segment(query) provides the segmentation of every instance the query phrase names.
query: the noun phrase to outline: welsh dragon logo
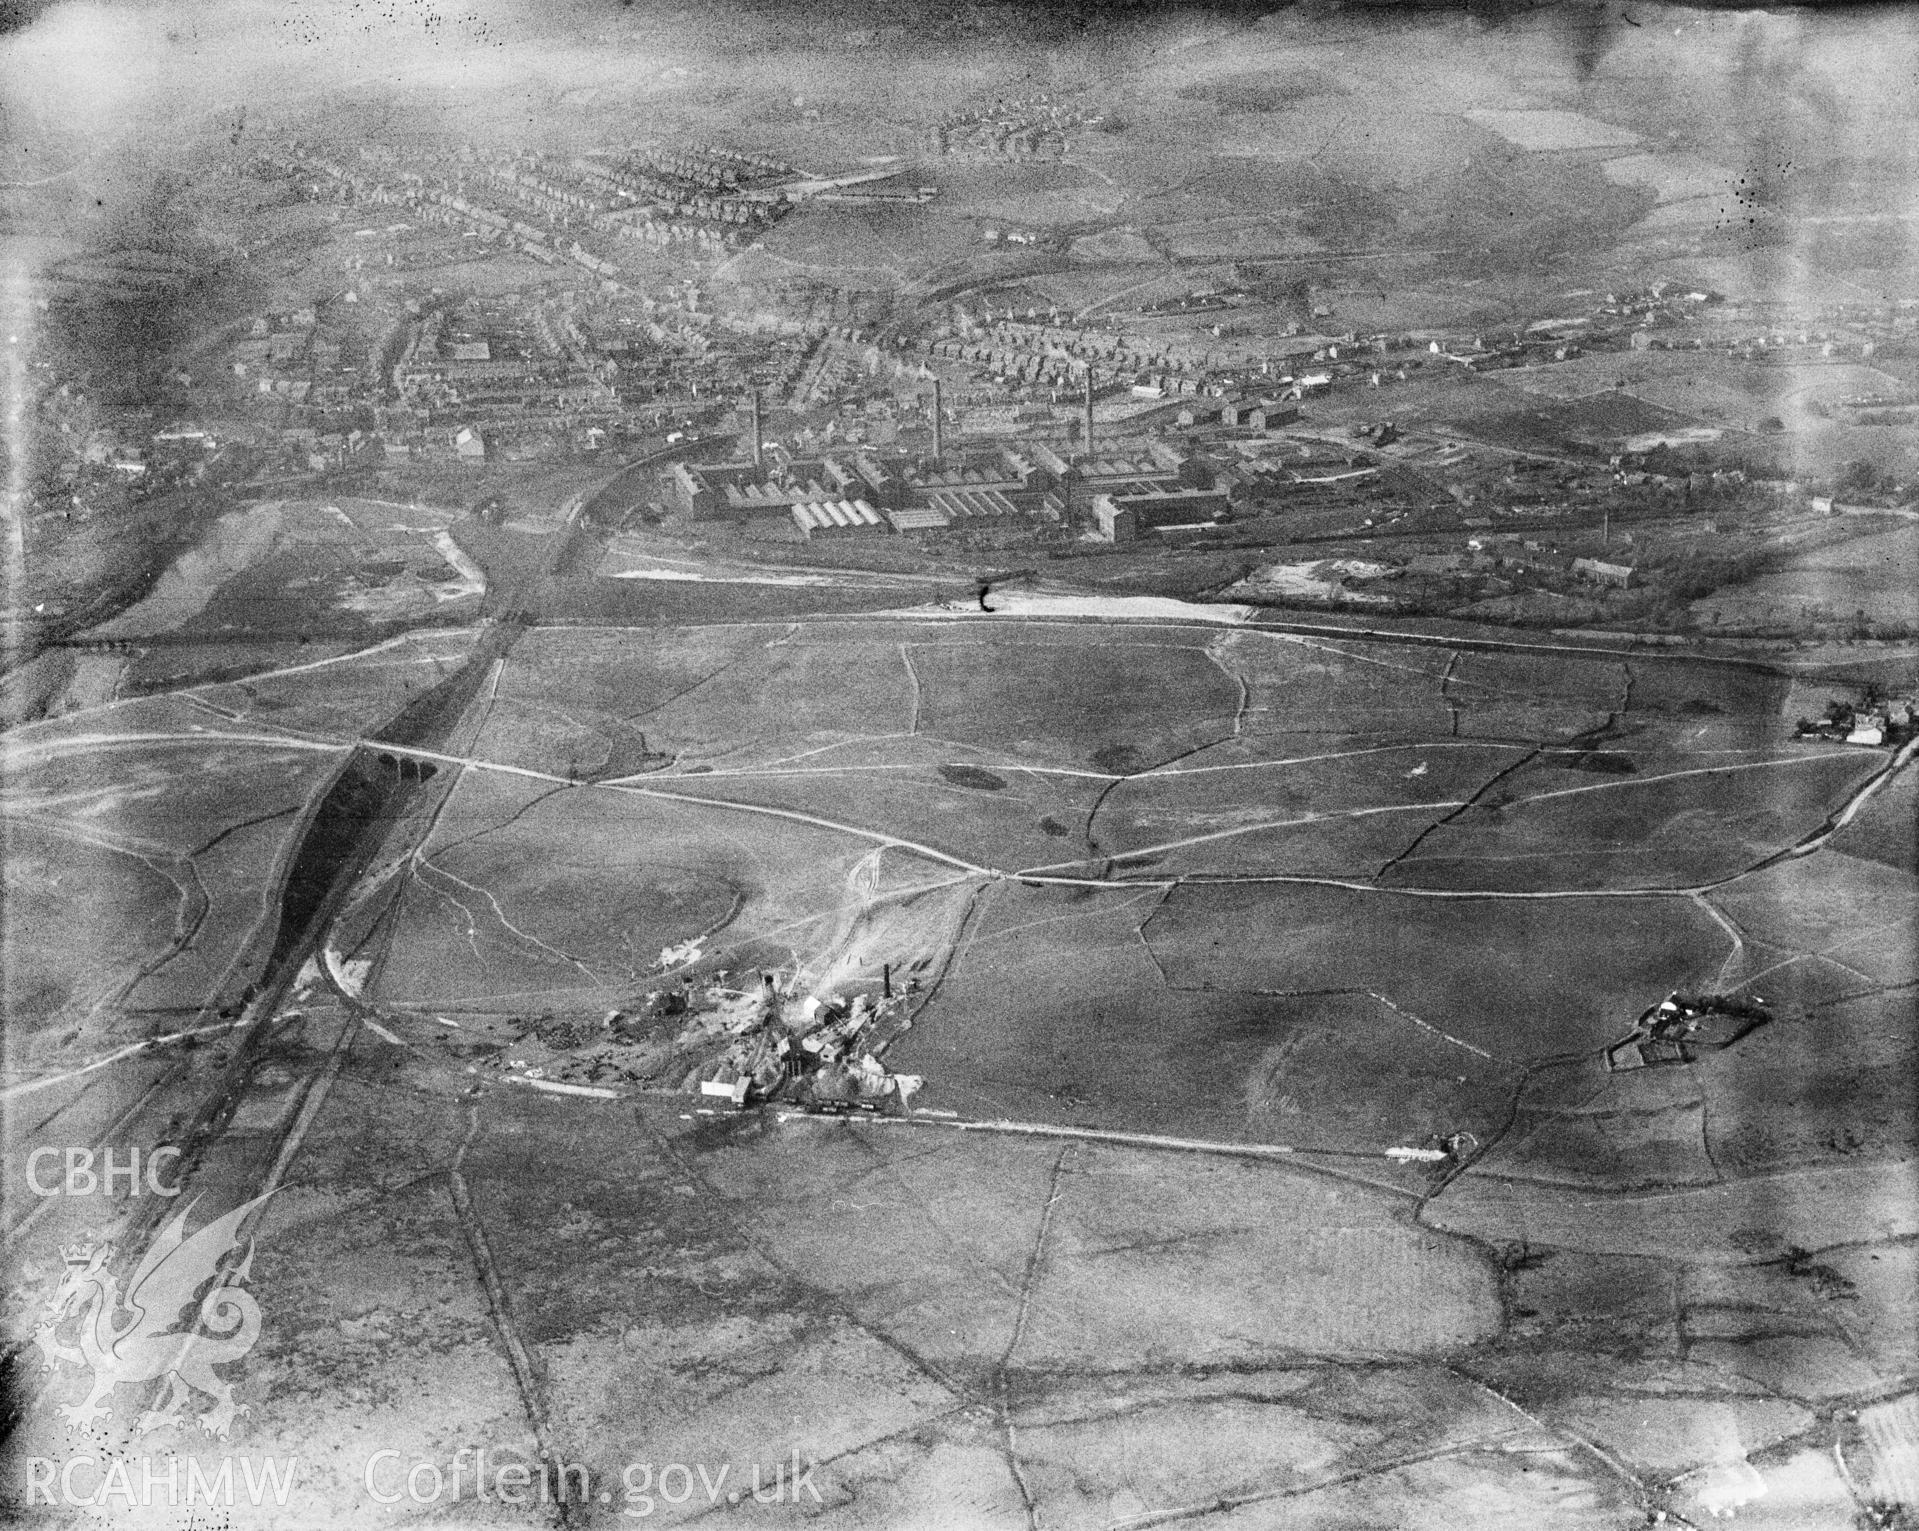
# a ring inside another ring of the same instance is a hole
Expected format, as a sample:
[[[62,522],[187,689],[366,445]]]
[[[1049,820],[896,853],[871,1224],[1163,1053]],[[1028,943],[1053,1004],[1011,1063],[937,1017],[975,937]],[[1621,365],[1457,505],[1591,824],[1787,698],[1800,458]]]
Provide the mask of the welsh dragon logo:
[[[59,1413],[79,1428],[111,1414],[111,1395],[117,1386],[163,1380],[166,1392],[135,1423],[136,1436],[176,1423],[194,1390],[212,1397],[212,1408],[196,1417],[206,1433],[224,1439],[235,1416],[249,1411],[235,1402],[233,1384],[217,1376],[213,1368],[245,1356],[260,1334],[260,1312],[254,1297],[240,1286],[250,1273],[254,1243],[248,1239],[242,1259],[228,1259],[240,1247],[239,1225],[268,1198],[264,1195],[212,1221],[188,1237],[184,1226],[197,1200],[176,1213],[147,1250],[122,1293],[118,1277],[107,1270],[113,1246],[63,1250],[67,1271],[45,1306],[46,1320],[33,1332],[48,1371],[62,1362],[92,1368],[92,1389],[80,1404],[61,1405]],[[63,1344],[58,1331],[78,1312],[77,1345]]]

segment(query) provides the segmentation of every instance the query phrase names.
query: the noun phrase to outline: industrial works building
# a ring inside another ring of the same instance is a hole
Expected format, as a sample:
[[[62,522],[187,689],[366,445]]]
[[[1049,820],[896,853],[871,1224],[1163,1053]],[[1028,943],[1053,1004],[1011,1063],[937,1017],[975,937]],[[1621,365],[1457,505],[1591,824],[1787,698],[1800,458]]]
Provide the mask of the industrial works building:
[[[890,533],[893,526],[875,508],[863,500],[827,500],[816,502],[794,504],[790,511],[791,518],[806,540]]]
[[[887,505],[899,502],[900,479],[893,470],[862,455],[849,461],[835,458],[792,460],[778,470],[750,461],[690,465],[675,462],[668,471],[669,487],[683,510],[693,518],[738,521],[785,520],[793,504],[854,500]]]
[[[1180,530],[1214,526],[1229,514],[1229,498],[1225,490],[1181,488],[1119,494],[1099,492],[1093,499],[1093,514],[1099,536],[1110,542],[1128,542]]]

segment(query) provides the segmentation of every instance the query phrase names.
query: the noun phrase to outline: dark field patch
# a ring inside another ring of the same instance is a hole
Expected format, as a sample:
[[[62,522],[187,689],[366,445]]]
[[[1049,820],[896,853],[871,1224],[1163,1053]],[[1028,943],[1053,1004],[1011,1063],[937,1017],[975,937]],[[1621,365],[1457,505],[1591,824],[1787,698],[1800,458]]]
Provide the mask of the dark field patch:
[[[1447,697],[1463,708],[1512,704],[1535,706],[1548,702],[1561,702],[1603,713],[1618,709],[1626,699],[1627,672],[1624,663],[1611,657],[1562,655],[1543,656],[1464,650],[1447,676]]]
[[[1683,661],[1636,659],[1630,662],[1631,686],[1627,706],[1632,713],[1664,713],[1690,719],[1720,715],[1735,715],[1777,718],[1789,685],[1787,678],[1747,667],[1690,663]]]
[[[1620,389],[1580,398],[1570,406],[1575,432],[1584,439],[1608,440],[1663,431],[1677,431],[1696,424],[1691,418],[1675,411],[1647,403]]]
[[[1336,92],[1338,88],[1331,79],[1316,70],[1300,67],[1233,74],[1185,86],[1174,93],[1181,99],[1211,102],[1230,113],[1270,113],[1280,111],[1303,99]]]
[[[268,642],[217,641],[204,644],[168,643],[135,650],[128,656],[126,686],[129,691],[150,692],[229,680],[281,667],[307,663],[351,652],[353,645],[345,640],[302,642],[289,640]]]
[[[1603,775],[1632,775],[1639,770],[1631,756],[1612,751],[1589,750],[1568,755],[1564,762],[1568,769]]]
[[[941,764],[937,769],[942,777],[958,785],[988,791],[1004,790],[1007,784],[1004,778],[982,768],[965,764],[949,764]]]
[[[1535,743],[1551,747],[1591,738],[1607,727],[1611,713],[1583,708],[1573,702],[1549,700],[1537,702],[1504,697],[1460,707],[1458,715],[1458,738]]]
[[[1694,419],[1640,400],[1622,392],[1609,392],[1565,403],[1543,403],[1474,415],[1455,424],[1461,433],[1491,444],[1523,451],[1562,452],[1581,445],[1596,445],[1651,432],[1674,432],[1697,426]]]

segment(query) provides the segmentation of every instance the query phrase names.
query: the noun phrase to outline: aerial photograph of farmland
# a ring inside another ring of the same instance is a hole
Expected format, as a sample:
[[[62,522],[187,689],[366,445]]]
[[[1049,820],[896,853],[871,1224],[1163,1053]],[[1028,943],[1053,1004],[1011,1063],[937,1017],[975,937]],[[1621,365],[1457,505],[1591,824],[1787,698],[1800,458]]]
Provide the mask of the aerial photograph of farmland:
[[[1093,4],[1093,0],[20,0],[0,9],[0,443],[8,537],[0,596],[0,1521],[133,1528],[765,1526],[967,1531],[1919,1530],[1919,11],[1627,0]]]

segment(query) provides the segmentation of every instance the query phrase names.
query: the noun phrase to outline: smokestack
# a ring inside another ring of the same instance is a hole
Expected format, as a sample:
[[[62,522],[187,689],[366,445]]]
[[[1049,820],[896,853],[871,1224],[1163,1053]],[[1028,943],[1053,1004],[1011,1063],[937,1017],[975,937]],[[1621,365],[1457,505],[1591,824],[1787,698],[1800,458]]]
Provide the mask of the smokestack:
[[[935,379],[933,385],[933,458],[936,465],[943,460],[943,402],[942,385],[939,379]]]
[[[762,466],[762,429],[760,397],[756,389],[750,396],[750,404],[753,464],[757,470]]]
[[[1092,367],[1088,365],[1084,378],[1084,431],[1086,459],[1090,462],[1093,456],[1094,440],[1094,383]]]

